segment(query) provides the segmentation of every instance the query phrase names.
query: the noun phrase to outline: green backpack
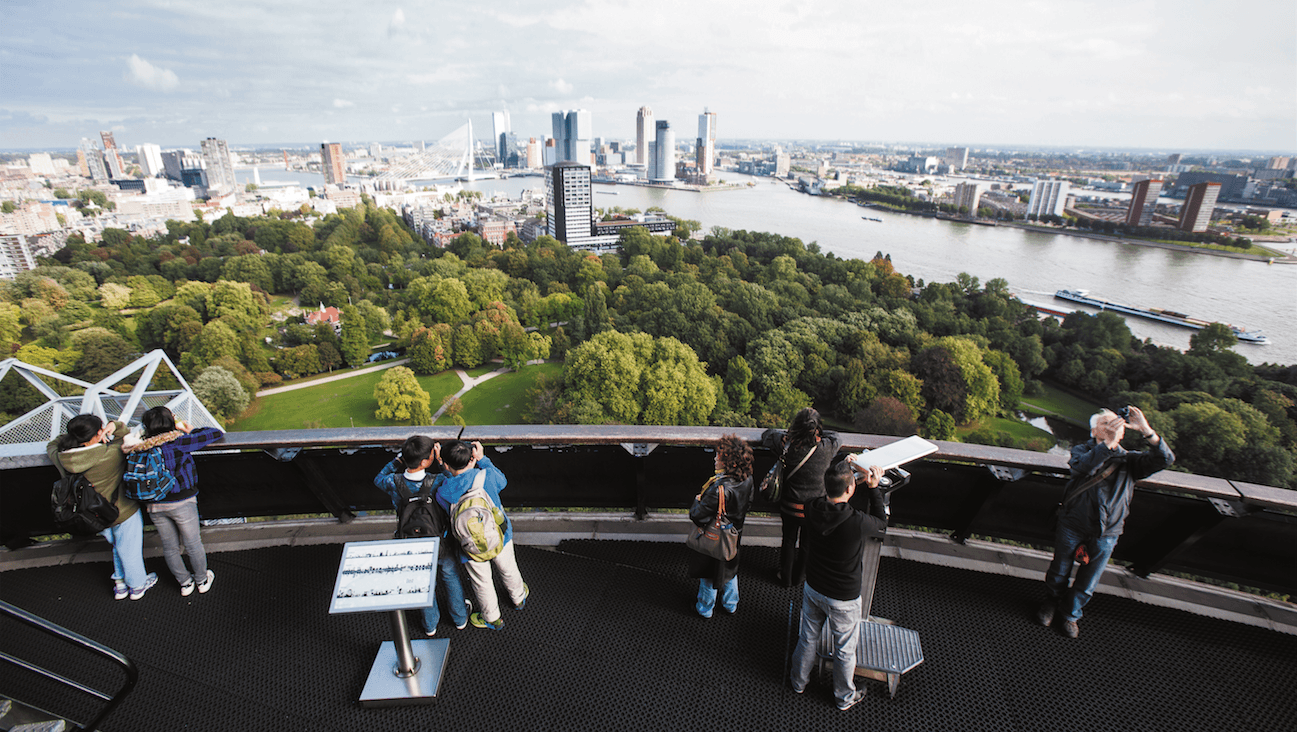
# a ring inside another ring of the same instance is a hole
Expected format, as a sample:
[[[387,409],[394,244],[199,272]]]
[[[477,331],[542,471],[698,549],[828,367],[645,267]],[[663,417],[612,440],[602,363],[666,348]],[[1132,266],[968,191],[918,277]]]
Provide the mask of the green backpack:
[[[484,489],[485,471],[478,469],[471,488],[451,508],[452,531],[461,544],[462,550],[474,562],[487,562],[499,555],[504,546],[503,526],[506,520],[502,511],[496,507]]]

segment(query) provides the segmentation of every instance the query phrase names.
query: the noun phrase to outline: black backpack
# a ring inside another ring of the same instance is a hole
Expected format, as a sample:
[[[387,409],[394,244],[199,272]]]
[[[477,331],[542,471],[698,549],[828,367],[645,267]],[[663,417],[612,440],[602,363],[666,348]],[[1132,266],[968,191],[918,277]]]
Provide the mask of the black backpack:
[[[120,513],[114,502],[100,495],[82,473],[69,473],[53,483],[51,502],[55,525],[59,531],[80,535],[94,535],[113,525]]]
[[[411,495],[404,483],[403,479],[398,478],[395,486],[400,496],[397,512],[398,522],[394,538],[423,538],[443,536],[448,522],[444,511],[432,495],[432,486],[436,476],[429,475],[424,478],[418,494]]]

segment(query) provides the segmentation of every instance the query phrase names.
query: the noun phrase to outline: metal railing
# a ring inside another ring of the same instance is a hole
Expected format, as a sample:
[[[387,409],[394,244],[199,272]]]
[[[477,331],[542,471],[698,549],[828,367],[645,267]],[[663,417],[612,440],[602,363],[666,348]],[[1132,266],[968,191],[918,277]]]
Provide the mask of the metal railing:
[[[112,711],[120,705],[134,688],[138,680],[138,671],[134,663],[121,653],[88,638],[43,619],[11,604],[0,601],[0,613],[28,626],[92,653],[107,659],[122,669],[126,677],[124,683],[115,693],[109,694],[28,661],[0,651],[0,660],[54,682],[63,687],[77,691],[107,702],[91,720],[75,728],[81,730],[95,730]]]
[[[733,432],[757,446],[761,430],[696,427],[603,426],[418,427],[435,440],[480,440],[510,481],[503,497],[512,509],[594,508],[632,511],[640,519],[657,510],[686,508],[713,466],[710,448],[723,433]],[[1137,575],[1173,571],[1285,594],[1297,594],[1297,493],[1283,489],[1164,470],[1141,482],[1114,559],[1129,563]],[[413,428],[355,428],[233,433],[196,456],[201,480],[201,507],[204,518],[279,516],[326,512],[347,523],[360,512],[391,509],[389,499],[371,481]],[[908,466],[912,483],[891,498],[891,523],[947,534],[960,543],[974,536],[1044,547],[1051,546],[1050,515],[1061,497],[1068,470],[1064,456],[939,441],[939,452]],[[7,545],[19,545],[27,537],[53,533],[47,496],[55,476],[43,454],[24,458],[0,458],[4,479],[0,527]],[[843,452],[877,448],[898,438],[843,433]],[[774,455],[758,447],[755,470],[759,476],[773,463]],[[752,510],[777,512],[777,507],[758,502]]]

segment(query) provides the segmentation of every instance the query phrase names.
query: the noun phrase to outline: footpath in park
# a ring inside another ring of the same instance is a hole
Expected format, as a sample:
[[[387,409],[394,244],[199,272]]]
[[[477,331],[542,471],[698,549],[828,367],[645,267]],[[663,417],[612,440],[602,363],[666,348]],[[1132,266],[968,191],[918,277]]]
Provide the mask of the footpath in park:
[[[341,373],[306,382],[262,390],[257,393],[257,397],[272,395],[289,391],[308,388],[323,384],[379,371],[408,363],[410,358],[404,358],[379,365]],[[453,399],[458,399],[475,386],[497,376],[512,371],[506,366],[502,366],[477,378],[469,377],[464,370],[454,369],[462,384],[462,388],[453,395]],[[453,400],[448,400],[432,415],[432,425],[443,415],[447,407]],[[528,365],[544,363],[544,358],[527,362]]]
[[[323,378],[258,391],[256,396],[261,397],[295,390],[308,388],[334,381],[355,377],[409,363],[410,358],[402,358],[397,360],[370,367],[346,371]]]
[[[432,424],[436,424],[437,420],[443,415],[448,405],[460,398],[473,387],[499,375],[509,372],[511,369],[503,366],[495,370],[476,378],[471,378],[462,370],[456,369],[455,371],[463,384],[462,388],[454,394],[452,398],[445,401],[432,416]],[[531,363],[540,363],[544,361],[536,361]]]

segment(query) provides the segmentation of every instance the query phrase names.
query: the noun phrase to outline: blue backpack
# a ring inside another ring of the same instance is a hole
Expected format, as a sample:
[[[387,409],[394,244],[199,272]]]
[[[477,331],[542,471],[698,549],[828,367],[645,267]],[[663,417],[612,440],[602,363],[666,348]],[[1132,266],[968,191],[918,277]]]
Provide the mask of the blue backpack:
[[[161,447],[149,449],[128,454],[126,471],[123,477],[126,485],[126,496],[134,500],[148,502],[157,501],[163,498],[177,487],[177,481],[170,471],[166,468]]]

